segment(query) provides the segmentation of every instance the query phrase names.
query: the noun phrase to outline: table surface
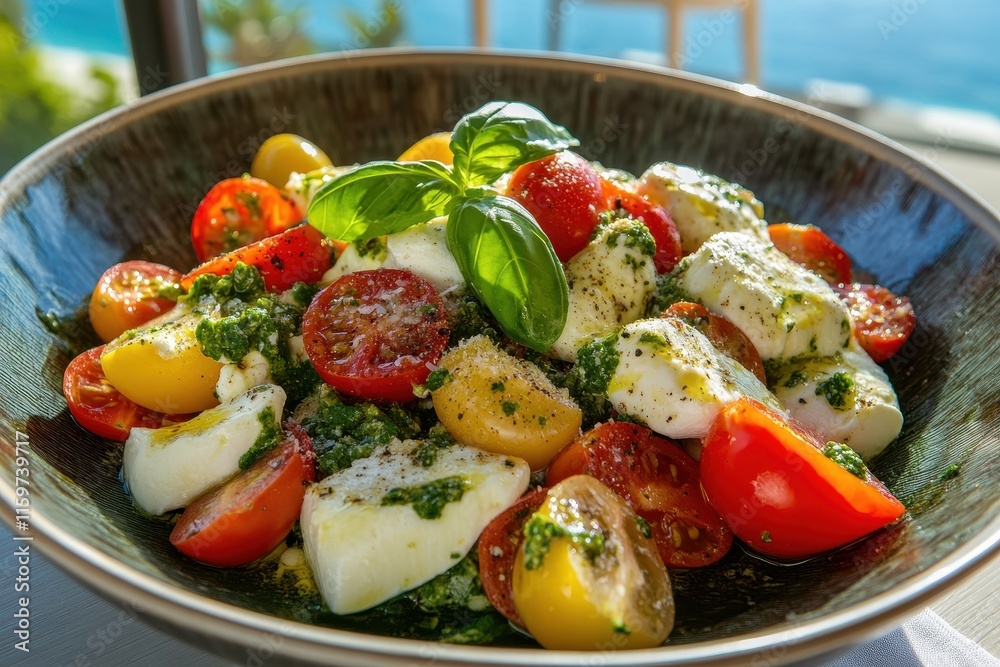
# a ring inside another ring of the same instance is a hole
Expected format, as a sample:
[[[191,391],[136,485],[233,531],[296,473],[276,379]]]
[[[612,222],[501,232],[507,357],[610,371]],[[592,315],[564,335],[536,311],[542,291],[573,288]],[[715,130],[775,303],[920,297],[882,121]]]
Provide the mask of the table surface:
[[[90,667],[104,665],[183,665],[187,667],[214,667],[237,664],[221,659],[166,635],[136,620],[126,607],[97,597],[36,552],[32,553],[30,578],[31,652],[26,654],[14,648],[12,616],[5,613],[0,638],[0,665],[22,665]],[[963,634],[1000,658],[1000,558],[999,554],[960,585],[933,602],[930,608]],[[995,208],[1000,209],[1000,158],[952,151],[938,154],[934,162],[981,195]],[[0,552],[5,555],[0,561],[0,608],[8,610],[15,606],[14,582],[17,566],[12,537],[7,529],[0,526],[0,544],[10,545]],[[244,664],[256,664],[261,661],[249,651]]]

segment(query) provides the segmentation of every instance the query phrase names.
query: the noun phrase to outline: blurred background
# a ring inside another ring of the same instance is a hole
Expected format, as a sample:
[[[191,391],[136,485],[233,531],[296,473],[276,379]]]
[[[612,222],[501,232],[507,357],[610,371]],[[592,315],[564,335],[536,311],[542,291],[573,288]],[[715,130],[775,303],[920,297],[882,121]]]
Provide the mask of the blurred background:
[[[898,139],[920,145],[972,151],[981,156],[1000,155],[1000,46],[993,33],[1000,20],[1000,4],[968,0],[671,0],[260,0],[199,0],[200,20],[209,73],[279,58],[337,50],[402,45],[421,47],[485,46],[514,49],[553,50],[663,64],[672,63],[692,72],[756,83],[762,88],[817,104]],[[121,0],[0,0],[0,174],[51,137],[99,113],[137,98],[139,87]]]

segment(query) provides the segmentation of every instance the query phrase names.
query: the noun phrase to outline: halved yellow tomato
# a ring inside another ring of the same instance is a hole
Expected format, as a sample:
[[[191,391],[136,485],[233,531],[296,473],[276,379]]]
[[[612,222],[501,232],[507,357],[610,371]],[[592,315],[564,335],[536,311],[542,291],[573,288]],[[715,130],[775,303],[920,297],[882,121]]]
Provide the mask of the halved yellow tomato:
[[[419,140],[401,154],[398,160],[403,161],[435,160],[450,166],[453,162],[453,155],[449,145],[451,138],[451,132],[441,132],[429,135]]]
[[[294,134],[284,133],[274,135],[263,142],[257,151],[251,164],[250,175],[269,182],[280,189],[284,188],[292,172],[305,173],[324,167],[333,165],[331,159],[320,149],[307,139]]]
[[[538,511],[525,524],[525,538],[514,565],[513,594],[515,607],[526,628],[544,648],[568,650],[608,650],[648,648],[662,644],[674,626],[674,605],[669,577],[646,525],[620,497],[588,474],[570,477],[551,488]]]
[[[558,388],[537,368],[502,351],[484,336],[477,336],[464,341],[440,359],[439,367],[449,371],[444,384],[432,392],[433,404],[438,418],[452,436],[463,443],[495,453],[519,457],[527,461],[533,470],[542,469],[565,446],[574,440],[579,433],[582,421],[582,412],[566,393]]]
[[[219,403],[214,394],[222,364],[203,354],[195,335],[195,329],[202,316],[192,313],[188,306],[180,306],[139,328],[127,331],[106,346],[101,356],[101,365],[108,380],[121,394],[141,406],[161,412],[174,414],[197,412],[213,407]]]

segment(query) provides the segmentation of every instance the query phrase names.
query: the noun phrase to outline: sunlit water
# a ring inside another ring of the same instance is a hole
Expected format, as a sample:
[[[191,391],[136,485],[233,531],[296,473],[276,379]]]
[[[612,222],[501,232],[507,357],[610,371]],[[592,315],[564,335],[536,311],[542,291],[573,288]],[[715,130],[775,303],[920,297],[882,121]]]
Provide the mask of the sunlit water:
[[[1000,116],[1000,42],[994,33],[1000,22],[1000,3],[963,0],[761,0],[762,77],[764,87],[781,91],[802,91],[810,79],[818,78],[863,84],[880,100],[900,99],[918,103],[988,111]],[[616,58],[631,48],[657,53],[662,52],[664,20],[658,9],[638,2],[624,5],[596,0],[492,0],[493,44],[502,48],[543,49],[548,41],[550,22],[561,16],[562,50]],[[117,0],[27,0],[26,32],[49,45],[120,54],[129,53]],[[686,21],[684,50],[690,70],[727,78],[741,77],[740,20],[715,12],[691,14]],[[466,0],[399,0],[406,23],[405,42],[419,46],[465,46],[471,43],[471,3]],[[309,14],[308,31],[320,45],[332,49],[362,42],[348,30],[342,16],[347,7],[375,17],[379,0],[286,0],[286,6],[303,6]],[[210,38],[209,46],[220,46],[218,35]]]

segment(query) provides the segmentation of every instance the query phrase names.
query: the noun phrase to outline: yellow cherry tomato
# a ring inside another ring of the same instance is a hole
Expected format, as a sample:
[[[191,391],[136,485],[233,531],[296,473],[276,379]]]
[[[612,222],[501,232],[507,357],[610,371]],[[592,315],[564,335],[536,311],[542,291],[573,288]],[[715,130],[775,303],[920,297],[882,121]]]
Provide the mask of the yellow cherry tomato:
[[[537,368],[500,350],[485,336],[477,336],[465,341],[442,357],[438,366],[449,371],[444,384],[432,392],[433,405],[438,418],[451,435],[461,442],[487,451],[525,459],[533,470],[543,469],[557,453],[578,436],[582,421],[582,412],[563,390],[559,389]]]
[[[265,140],[258,150],[251,164],[250,172],[252,176],[266,180],[280,189],[284,188],[292,172],[304,173],[332,165],[330,158],[320,149],[311,142],[295,134],[284,133],[275,135]]]
[[[429,135],[419,140],[400,155],[399,161],[435,160],[450,166],[453,162],[453,155],[449,145],[451,138],[451,132],[442,132]]]
[[[580,475],[568,478],[551,488],[538,511],[525,524],[525,538],[516,558],[513,575],[513,601],[526,628],[544,648],[566,650],[614,650],[648,648],[662,645],[674,626],[674,606],[669,577],[647,526],[618,495],[590,476]]]
[[[214,394],[222,364],[203,354],[195,336],[195,329],[202,316],[193,314],[187,306],[179,307],[137,329],[127,331],[107,345],[101,357],[101,365],[108,380],[123,395],[143,407],[170,414],[196,413],[219,404]]]

